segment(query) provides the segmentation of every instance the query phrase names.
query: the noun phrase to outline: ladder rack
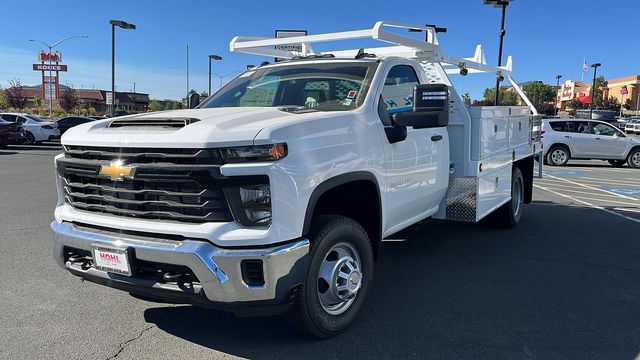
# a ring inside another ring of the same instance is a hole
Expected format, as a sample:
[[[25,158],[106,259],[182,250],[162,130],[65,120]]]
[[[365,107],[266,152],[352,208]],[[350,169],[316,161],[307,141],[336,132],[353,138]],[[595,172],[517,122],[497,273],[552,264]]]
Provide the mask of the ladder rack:
[[[461,58],[444,54],[440,47],[435,26],[416,25],[385,21],[379,21],[370,29],[358,30],[281,38],[275,38],[240,36],[234,37],[230,43],[230,51],[249,54],[288,59],[315,55],[332,54],[339,58],[354,58],[359,49],[354,49],[318,52],[313,49],[313,43],[332,42],[361,39],[373,39],[390,45],[384,47],[365,49],[366,53],[373,53],[379,56],[396,56],[419,60],[434,61],[440,63],[447,75],[459,74],[462,69],[466,69],[466,74],[483,73],[492,73],[507,79],[534,114],[538,114],[535,108],[512,77],[512,57],[509,56],[506,65],[500,67],[488,65],[481,45],[477,46],[474,56],[470,58]],[[389,28],[426,32],[426,39],[422,40],[390,31]],[[275,47],[282,45],[301,45],[301,51],[280,50]]]

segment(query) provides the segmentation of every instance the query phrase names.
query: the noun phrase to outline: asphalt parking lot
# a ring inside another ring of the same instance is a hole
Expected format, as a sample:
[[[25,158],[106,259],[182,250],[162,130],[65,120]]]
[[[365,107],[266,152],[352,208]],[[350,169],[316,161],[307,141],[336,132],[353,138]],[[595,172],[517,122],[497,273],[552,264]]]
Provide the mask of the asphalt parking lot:
[[[39,146],[13,146],[0,150],[0,257],[2,330],[0,334],[0,359],[127,359],[316,358],[557,359],[632,359],[640,355],[640,169],[613,168],[603,161],[573,161],[565,168],[545,168],[545,178],[535,180],[534,203],[526,207],[521,225],[513,230],[497,230],[484,224],[458,224],[435,221],[403,231],[384,243],[382,257],[377,263],[373,293],[363,318],[348,334],[328,341],[312,341],[291,330],[282,318],[238,318],[230,314],[210,310],[142,301],[116,290],[81,281],[56,266],[51,257],[49,225],[56,199],[52,158],[61,151],[56,143]]]

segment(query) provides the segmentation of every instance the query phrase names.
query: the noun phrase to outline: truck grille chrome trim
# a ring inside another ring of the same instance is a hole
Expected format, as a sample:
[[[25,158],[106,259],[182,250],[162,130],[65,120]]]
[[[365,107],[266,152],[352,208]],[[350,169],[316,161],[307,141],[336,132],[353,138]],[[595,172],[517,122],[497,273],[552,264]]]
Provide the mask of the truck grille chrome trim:
[[[193,223],[218,222],[229,222],[233,220],[223,189],[231,180],[223,177],[220,173],[216,152],[210,149],[167,149],[167,153],[163,153],[165,149],[135,148],[102,148],[69,145],[65,147],[65,157],[57,160],[57,170],[60,177],[65,202],[77,210],[143,219],[164,220]],[[136,170],[115,180],[106,174],[101,174],[100,169],[116,159]],[[212,164],[200,163],[202,159]]]

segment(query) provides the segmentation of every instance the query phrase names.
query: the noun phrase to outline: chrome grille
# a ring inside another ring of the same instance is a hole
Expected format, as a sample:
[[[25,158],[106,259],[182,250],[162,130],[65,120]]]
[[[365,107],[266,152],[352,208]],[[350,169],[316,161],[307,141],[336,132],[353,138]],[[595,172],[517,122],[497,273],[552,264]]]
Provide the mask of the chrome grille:
[[[65,146],[65,158],[57,160],[58,173],[61,178],[66,202],[77,210],[144,219],[165,220],[194,223],[233,221],[224,192],[224,187],[233,185],[238,179],[232,180],[221,175],[213,149],[169,149],[139,149],[132,148],[117,152],[115,148],[106,148],[71,146]],[[128,165],[136,167],[135,177],[126,176],[120,181],[113,181],[110,177],[99,174],[101,166],[107,165],[115,159],[122,160]],[[211,165],[195,163],[195,158]],[[249,179],[239,181],[257,181]]]

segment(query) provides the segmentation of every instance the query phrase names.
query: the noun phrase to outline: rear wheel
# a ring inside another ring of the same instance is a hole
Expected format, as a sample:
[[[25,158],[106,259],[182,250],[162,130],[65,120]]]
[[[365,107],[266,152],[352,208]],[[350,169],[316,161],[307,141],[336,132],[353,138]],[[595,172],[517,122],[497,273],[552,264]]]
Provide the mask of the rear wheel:
[[[562,146],[554,145],[549,151],[547,155],[547,159],[548,163],[554,166],[561,166],[565,165],[568,161],[570,157],[569,151],[566,147]]]
[[[521,218],[524,205],[524,181],[522,173],[518,167],[513,167],[512,173],[511,194],[511,200],[497,210],[495,220],[500,227],[507,228],[515,228],[519,223]]]
[[[622,167],[625,163],[625,161],[623,160],[608,160],[608,161],[612,166],[617,167]]]
[[[315,219],[309,238],[311,243],[309,268],[290,315],[291,324],[301,331],[318,338],[326,339],[344,333],[357,318],[363,305],[373,279],[373,253],[366,231],[354,220],[340,216],[322,216]]]
[[[35,139],[34,135],[30,132],[26,132],[25,137],[24,144],[31,145],[31,144],[35,144]]]
[[[640,149],[636,148],[631,151],[628,157],[627,161],[629,166],[633,168],[640,168]]]

